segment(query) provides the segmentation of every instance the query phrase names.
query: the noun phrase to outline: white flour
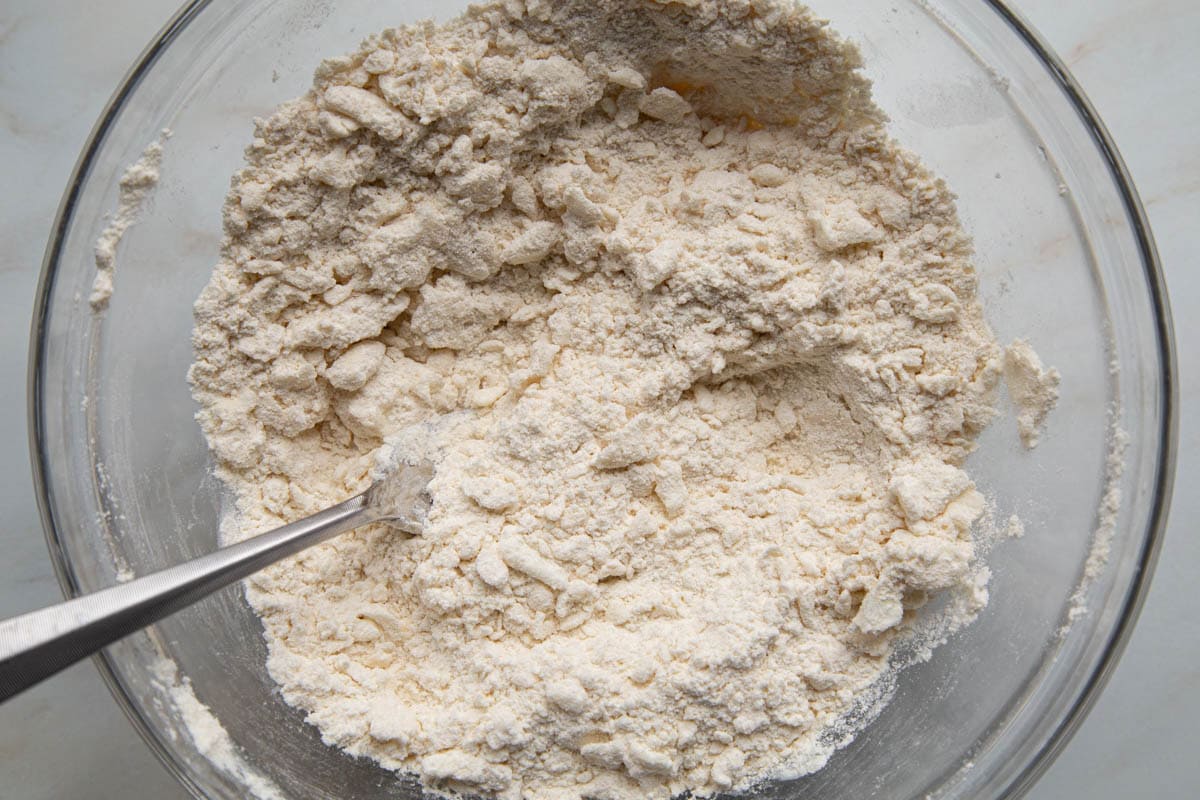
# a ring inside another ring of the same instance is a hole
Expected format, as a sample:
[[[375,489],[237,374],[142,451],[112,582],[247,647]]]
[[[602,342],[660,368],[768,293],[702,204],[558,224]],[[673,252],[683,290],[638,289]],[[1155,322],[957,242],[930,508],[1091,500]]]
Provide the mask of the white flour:
[[[159,181],[164,142],[171,134],[165,129],[156,141],[147,146],[138,161],[127,167],[119,182],[118,204],[109,222],[97,239],[94,254],[97,271],[89,298],[89,302],[93,310],[100,311],[107,307],[112,294],[117,247],[126,232],[137,220]]]
[[[1057,403],[1060,375],[1057,369],[1045,367],[1032,347],[1025,340],[1014,340],[1005,351],[1004,362],[1005,384],[1017,410],[1018,431],[1023,444],[1030,449],[1036,447],[1046,418]]]
[[[174,661],[164,657],[159,659],[153,666],[155,677],[183,723],[180,727],[187,731],[198,751],[220,770],[248,788],[256,800],[284,800],[284,795],[274,783],[249,764],[242,752],[210,709],[198,699],[188,679],[180,677]]]
[[[1088,613],[1088,595],[1094,584],[1102,574],[1109,561],[1112,542],[1115,532],[1122,501],[1121,480],[1124,472],[1126,451],[1129,444],[1129,436],[1119,425],[1119,405],[1114,405],[1110,410],[1110,420],[1108,450],[1105,462],[1105,477],[1091,545],[1079,583],[1070,598],[1066,620],[1059,630],[1060,637],[1065,637],[1075,622]],[[1111,368],[1114,374],[1117,370],[1115,362]]]
[[[487,4],[450,23],[391,30],[319,68],[313,90],[261,123],[227,203],[223,257],[196,307],[194,390],[222,476],[237,492],[244,536],[313,512],[364,489],[382,441],[437,457],[427,531],[411,540],[377,528],[348,533],[249,579],[246,592],[267,628],[272,676],[330,744],[420,776],[429,786],[521,798],[664,798],[691,788],[698,795],[819,769],[840,741],[833,727],[881,677],[896,639],[931,594],[954,592],[961,617],[987,600],[969,531],[985,504],[960,465],[990,417],[1003,355],[981,318],[968,245],[946,188],[886,137],[853,49],[788,2],[596,0]],[[430,437],[420,422],[464,408]]]

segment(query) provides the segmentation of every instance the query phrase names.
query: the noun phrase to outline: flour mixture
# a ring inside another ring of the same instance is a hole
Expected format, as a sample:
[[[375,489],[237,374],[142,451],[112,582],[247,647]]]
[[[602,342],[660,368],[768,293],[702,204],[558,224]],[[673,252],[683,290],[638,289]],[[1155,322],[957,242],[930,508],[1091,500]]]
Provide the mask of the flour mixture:
[[[779,0],[510,2],[480,6],[451,22],[388,30],[319,68],[312,91],[261,121],[226,204],[223,257],[196,307],[194,385],[202,425],[241,514],[234,539],[312,513],[366,488],[380,446],[433,453],[438,464],[427,531],[409,540],[380,527],[344,535],[249,579],[246,592],[265,624],[272,676],[328,743],[420,777],[430,788],[517,798],[666,798],[689,789],[699,796],[820,768],[838,742],[830,730],[886,669],[893,644],[931,594],[948,593],[969,610],[986,600],[969,530],[984,503],[960,465],[989,418],[1003,356],[982,318],[967,241],[946,187],[886,136],[854,49],[805,12]],[[455,411],[432,438],[423,423]]]

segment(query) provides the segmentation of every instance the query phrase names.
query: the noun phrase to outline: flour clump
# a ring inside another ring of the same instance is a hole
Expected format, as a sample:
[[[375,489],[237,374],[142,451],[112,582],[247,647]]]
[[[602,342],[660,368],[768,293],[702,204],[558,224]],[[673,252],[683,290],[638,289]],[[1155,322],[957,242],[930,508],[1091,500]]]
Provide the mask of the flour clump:
[[[107,309],[114,287],[114,276],[118,246],[126,233],[136,222],[152,196],[159,181],[165,140],[170,136],[170,130],[163,130],[158,139],[147,146],[138,160],[126,168],[119,181],[117,206],[107,224],[98,238],[94,250],[94,259],[97,270],[89,297],[89,303],[93,311],[99,312]]]
[[[1016,340],[1006,348],[1004,358],[1004,373],[1006,385],[1017,411],[1018,430],[1022,443],[1028,448],[1034,448],[1040,439],[1041,431],[1047,417],[1057,402],[1060,375],[1057,369],[1045,367],[1032,347],[1023,340]]]
[[[437,460],[425,533],[409,539],[372,527],[338,537],[250,578],[245,593],[265,623],[271,675],[329,744],[419,777],[433,789],[520,798],[664,798],[689,790],[700,796],[819,769],[837,743],[829,731],[886,669],[892,646],[930,596],[952,593],[983,600],[970,531],[985,503],[961,465],[992,413],[1003,356],[981,316],[969,244],[946,187],[888,137],[853,48],[790,2],[568,1],[482,4],[447,24],[390,29],[319,67],[312,90],[260,122],[225,206],[226,243],[212,279],[197,303],[192,383],[205,433],[249,535],[337,503],[369,485],[379,448]]]

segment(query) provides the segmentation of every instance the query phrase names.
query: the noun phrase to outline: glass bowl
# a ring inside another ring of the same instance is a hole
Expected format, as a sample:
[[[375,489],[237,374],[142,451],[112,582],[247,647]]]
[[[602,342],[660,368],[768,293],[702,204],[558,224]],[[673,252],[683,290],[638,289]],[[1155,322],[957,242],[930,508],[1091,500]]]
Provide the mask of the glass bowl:
[[[995,0],[816,0],[809,4],[862,49],[878,104],[891,115],[891,129],[958,193],[961,218],[975,240],[982,296],[993,328],[1002,342],[1024,336],[1062,375],[1062,397],[1037,450],[1022,450],[1011,414],[989,427],[968,467],[1003,519],[1014,512],[1025,522],[1025,536],[996,544],[989,557],[992,599],[982,616],[923,661],[900,672],[885,710],[817,774],[758,790],[762,798],[911,797],[1012,797],[1030,786],[1079,723],[1114,665],[1144,596],[1162,533],[1171,484],[1175,437],[1175,375],[1167,299],[1146,218],[1113,143],[1061,63],[1014,13]],[[196,0],[178,13],[140,59],[97,124],[67,190],[46,256],[35,317],[30,382],[34,466],[50,550],[66,592],[77,595],[193,557],[216,547],[222,499],[187,387],[192,304],[218,258],[221,201],[252,132],[251,119],[304,92],[319,59],[352,50],[363,36],[392,25],[457,12],[431,0],[302,0],[253,3]],[[284,704],[267,673],[261,625],[237,589],[226,590],[108,649],[96,662],[136,728],[173,773],[198,798],[245,798],[268,780],[286,798],[416,798],[416,783],[326,746],[298,711]],[[97,316],[88,307],[94,244],[115,202],[120,174],[164,128],[172,129],[153,206],[122,242],[110,308]],[[181,721],[195,710],[188,691],[209,708],[233,742],[194,734]],[[1081,584],[1098,532],[1109,553],[1106,568]],[[1121,501],[1111,527],[1100,524],[1103,499]],[[1109,458],[1123,440],[1123,458]]]

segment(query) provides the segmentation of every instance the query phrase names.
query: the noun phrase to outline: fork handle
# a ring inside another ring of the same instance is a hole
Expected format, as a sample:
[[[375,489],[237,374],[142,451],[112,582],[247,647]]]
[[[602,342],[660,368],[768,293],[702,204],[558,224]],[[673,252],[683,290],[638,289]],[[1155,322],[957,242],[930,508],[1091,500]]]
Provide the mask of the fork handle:
[[[380,515],[372,509],[365,492],[321,512],[200,557],[132,581],[0,622],[0,703],[104,647],[155,622],[268,565],[343,532],[377,520]]]

